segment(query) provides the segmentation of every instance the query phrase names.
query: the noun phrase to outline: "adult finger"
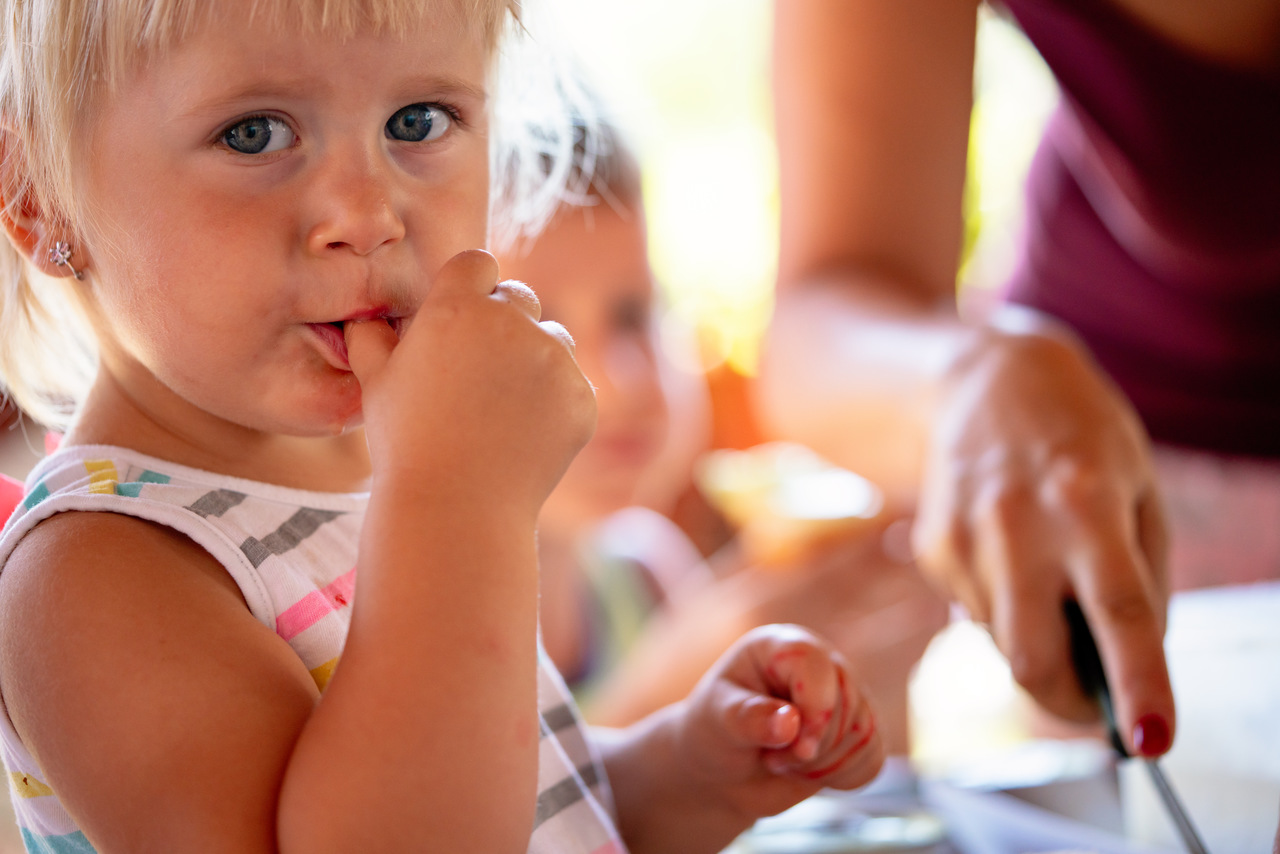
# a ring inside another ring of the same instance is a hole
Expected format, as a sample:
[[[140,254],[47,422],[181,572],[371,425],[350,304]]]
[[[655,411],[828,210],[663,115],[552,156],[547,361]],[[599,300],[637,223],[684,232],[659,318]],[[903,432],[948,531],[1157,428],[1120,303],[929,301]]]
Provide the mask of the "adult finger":
[[[991,605],[987,592],[976,577],[974,523],[970,516],[975,500],[959,486],[941,477],[931,476],[921,502],[920,511],[910,529],[911,552],[920,570],[943,594],[960,603],[974,621],[986,624],[991,620]]]
[[[1157,491],[1153,486],[1137,501],[1136,520],[1138,541],[1141,553],[1151,571],[1158,601],[1167,605],[1170,593],[1170,584],[1168,576],[1168,534],[1162,505]],[[1162,631],[1165,613],[1162,607],[1159,613],[1162,621]]]
[[[1098,714],[1097,706],[1082,693],[1071,662],[1069,639],[1060,616],[1061,604],[1069,585],[1062,555],[1041,529],[1043,507],[1036,503],[1030,489],[1005,488],[986,494],[978,515],[975,555],[991,601],[990,630],[996,645],[1007,659],[1013,677],[1042,707],[1064,718],[1083,721],[1094,720]]]
[[[385,320],[375,319],[364,321],[352,321],[344,324],[344,334],[347,350],[348,361],[355,376],[362,385],[380,373],[398,342],[398,337],[392,328]]]
[[[1126,541],[1099,551],[1096,557],[1072,572],[1077,598],[1095,638],[1111,690],[1121,736],[1132,753],[1150,757],[1161,755],[1171,746],[1177,721],[1163,644],[1164,617],[1162,600],[1138,542],[1135,519]]]

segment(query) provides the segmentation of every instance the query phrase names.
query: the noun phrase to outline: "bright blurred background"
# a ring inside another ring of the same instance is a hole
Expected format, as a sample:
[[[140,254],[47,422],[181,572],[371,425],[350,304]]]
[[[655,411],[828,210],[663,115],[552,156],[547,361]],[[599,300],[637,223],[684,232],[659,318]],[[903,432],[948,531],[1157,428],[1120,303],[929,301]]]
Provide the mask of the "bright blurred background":
[[[653,264],[676,316],[698,330],[708,368],[723,359],[747,374],[753,370],[760,340],[772,307],[779,202],[770,87],[771,2],[767,0],[649,0],[643,4],[613,0],[556,0],[557,27],[617,112],[644,165]],[[1034,50],[1014,27],[984,8],[979,38],[965,256],[959,284],[967,289],[996,287],[1008,271],[1021,205],[1020,185],[1041,127],[1056,98],[1056,86]]]
[[[557,0],[558,27],[616,113],[643,161],[652,263],[677,324],[696,330],[703,364],[687,367],[709,371],[723,364],[750,376],[772,308],[779,204],[770,89],[771,2],[767,0]],[[969,179],[966,191],[966,239],[958,286],[971,297],[997,288],[1009,271],[1021,212],[1021,183],[1045,118],[1056,101],[1056,86],[1035,51],[1013,26],[984,8],[980,22]],[[1027,738],[1018,695],[1005,664],[983,631],[961,621],[941,634],[920,666],[913,687],[916,760],[939,771],[1012,747]]]

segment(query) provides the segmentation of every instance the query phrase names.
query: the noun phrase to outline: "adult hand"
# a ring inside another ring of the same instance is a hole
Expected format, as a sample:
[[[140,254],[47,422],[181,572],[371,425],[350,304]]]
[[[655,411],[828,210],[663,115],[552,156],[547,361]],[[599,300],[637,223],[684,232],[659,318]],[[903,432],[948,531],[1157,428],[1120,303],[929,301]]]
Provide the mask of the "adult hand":
[[[1097,718],[1097,708],[1081,692],[1072,667],[1062,601],[1076,598],[1091,626],[1113,691],[1122,732],[1132,752],[1152,757],[1168,750],[1176,717],[1162,646],[1168,592],[1165,568],[1165,535],[1147,439],[1135,412],[1065,331],[1042,329],[1009,332],[991,328],[957,364],[944,387],[932,436],[913,541],[922,567],[988,628],[1010,662],[1014,677],[1050,712],[1078,721]]]

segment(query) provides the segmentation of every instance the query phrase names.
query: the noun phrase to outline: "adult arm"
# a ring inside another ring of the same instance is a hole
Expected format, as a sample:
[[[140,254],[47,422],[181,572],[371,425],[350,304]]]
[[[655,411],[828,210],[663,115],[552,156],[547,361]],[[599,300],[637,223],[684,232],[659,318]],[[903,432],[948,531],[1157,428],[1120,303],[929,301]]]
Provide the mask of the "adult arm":
[[[990,629],[1021,683],[1049,710],[1079,720],[1097,715],[1074,681],[1061,600],[1077,597],[1094,628],[1130,742],[1161,753],[1173,735],[1174,711],[1161,642],[1166,598],[1161,520],[1145,435],[1132,410],[1069,332],[1043,317],[1008,311],[985,323],[965,323],[956,312],[954,289],[962,232],[961,213],[977,11],[975,0],[935,0],[906,4],[887,0],[792,0],[777,4],[775,86],[783,200],[778,303],[761,375],[762,416],[773,432],[799,440],[880,483],[896,504],[918,508],[914,540],[922,567]]]

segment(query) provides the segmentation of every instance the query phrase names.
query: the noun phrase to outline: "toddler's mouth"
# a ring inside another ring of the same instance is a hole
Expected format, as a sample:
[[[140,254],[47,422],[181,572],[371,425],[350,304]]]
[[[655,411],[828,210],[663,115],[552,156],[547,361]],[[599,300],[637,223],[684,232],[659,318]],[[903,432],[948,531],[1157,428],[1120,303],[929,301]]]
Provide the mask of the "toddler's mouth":
[[[348,323],[356,321],[350,320],[306,324],[320,340],[322,353],[333,366],[345,371],[350,371],[350,366],[345,338],[345,328]],[[382,315],[374,319],[388,323],[396,334],[397,338],[401,337],[407,324],[407,319],[403,317]]]
[[[344,333],[344,322],[340,321],[321,323],[307,323],[308,328],[319,338],[321,353],[332,366],[345,371],[349,371],[350,367]]]

